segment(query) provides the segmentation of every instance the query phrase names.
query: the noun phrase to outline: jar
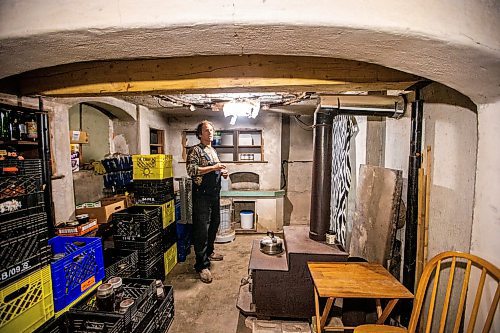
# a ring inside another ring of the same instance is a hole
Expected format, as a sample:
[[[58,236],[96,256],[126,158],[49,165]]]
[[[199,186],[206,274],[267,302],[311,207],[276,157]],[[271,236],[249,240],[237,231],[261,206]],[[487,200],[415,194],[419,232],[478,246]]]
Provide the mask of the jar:
[[[119,308],[118,312],[121,314],[125,314],[130,307],[134,304],[134,300],[129,298],[127,298],[125,299],[119,303]]]
[[[97,289],[96,300],[96,306],[99,311],[113,312],[115,304],[115,296],[114,292],[113,287],[110,283],[105,283],[100,285]]]
[[[326,243],[332,245],[336,243],[336,234],[334,233],[330,233],[330,232],[326,234]]]
[[[124,294],[124,290],[123,286],[122,279],[121,277],[111,277],[108,281],[108,283],[112,285],[115,296],[115,309],[118,309],[121,302],[122,302]]]
[[[160,280],[156,280],[156,295],[158,299],[164,299],[165,297],[164,291],[164,287],[162,281]]]

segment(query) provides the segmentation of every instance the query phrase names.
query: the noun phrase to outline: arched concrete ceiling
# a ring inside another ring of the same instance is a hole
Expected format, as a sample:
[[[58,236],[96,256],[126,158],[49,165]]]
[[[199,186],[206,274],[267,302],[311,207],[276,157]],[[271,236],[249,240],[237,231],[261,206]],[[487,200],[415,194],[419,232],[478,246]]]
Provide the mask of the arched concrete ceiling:
[[[62,103],[72,105],[83,103],[105,110],[107,114],[109,114],[123,121],[133,121],[137,120],[137,114],[136,105],[123,100],[111,97],[101,97],[97,98],[87,97],[82,97],[78,98],[59,98],[55,99],[58,103]]]
[[[77,3],[52,0],[41,2],[33,0],[21,1],[5,0],[0,3],[0,78],[40,68],[83,61],[177,57],[199,55],[232,55],[249,54],[314,56],[356,60],[380,65],[427,78],[447,85],[470,97],[478,104],[500,99],[500,7],[496,0],[474,1],[441,0],[407,1],[316,1],[308,3],[302,1],[252,0],[239,2],[226,0],[196,1],[175,1],[148,0],[138,3],[131,0],[104,2],[92,0]]]

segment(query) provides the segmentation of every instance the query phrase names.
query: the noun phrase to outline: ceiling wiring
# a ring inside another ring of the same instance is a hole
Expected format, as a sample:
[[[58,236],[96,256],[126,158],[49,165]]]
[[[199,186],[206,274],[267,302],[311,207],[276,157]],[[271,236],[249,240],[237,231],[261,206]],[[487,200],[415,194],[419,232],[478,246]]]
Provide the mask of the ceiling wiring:
[[[313,125],[311,124],[312,125],[307,124],[300,119],[301,116],[299,115],[295,115],[293,118],[295,119],[299,127],[304,130],[308,131],[312,131],[313,129]]]

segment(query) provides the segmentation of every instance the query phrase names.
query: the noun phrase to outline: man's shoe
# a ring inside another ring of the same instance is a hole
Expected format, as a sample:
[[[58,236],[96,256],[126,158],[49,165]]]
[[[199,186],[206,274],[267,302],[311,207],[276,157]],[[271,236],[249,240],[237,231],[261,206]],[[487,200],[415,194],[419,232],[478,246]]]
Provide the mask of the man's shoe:
[[[223,255],[215,253],[214,251],[208,258],[211,261],[222,261],[224,257],[223,256]]]
[[[212,281],[212,275],[209,269],[207,267],[200,272],[199,273],[201,281],[205,283],[211,283]]]

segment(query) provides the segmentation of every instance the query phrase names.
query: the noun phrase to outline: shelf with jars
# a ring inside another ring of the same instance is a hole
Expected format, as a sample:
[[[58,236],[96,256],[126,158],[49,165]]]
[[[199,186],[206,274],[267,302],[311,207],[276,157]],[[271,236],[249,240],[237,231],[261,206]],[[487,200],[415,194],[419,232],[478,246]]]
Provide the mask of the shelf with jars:
[[[0,159],[7,157],[7,151],[15,151],[25,157],[30,158],[38,157],[39,141],[39,121],[37,113],[37,110],[0,104]]]
[[[263,133],[261,129],[253,129],[246,128],[242,129],[227,129],[217,130],[214,134],[214,138],[212,142],[212,147],[215,148],[222,162],[237,163],[267,163],[264,157],[264,152]],[[196,131],[183,130],[181,140],[183,149],[182,154],[183,160],[186,161],[187,150],[194,145],[199,143],[199,139],[196,136]]]

